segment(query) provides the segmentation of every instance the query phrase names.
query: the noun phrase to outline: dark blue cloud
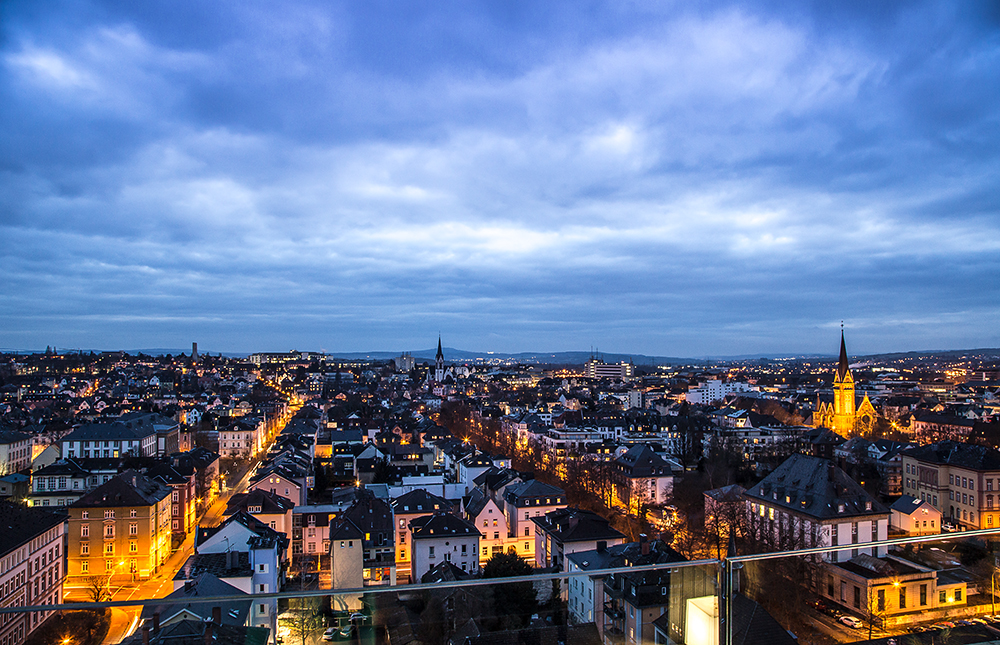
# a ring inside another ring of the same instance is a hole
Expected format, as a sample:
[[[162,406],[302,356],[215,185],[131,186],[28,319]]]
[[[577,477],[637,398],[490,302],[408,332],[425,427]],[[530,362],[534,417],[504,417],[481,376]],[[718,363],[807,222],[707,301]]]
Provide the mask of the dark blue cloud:
[[[857,351],[998,344],[998,172],[1000,22],[991,4],[912,3],[672,4],[348,3],[67,3],[56,8],[24,2],[0,6],[0,253],[0,347],[184,345],[196,337],[203,347],[231,351],[295,346],[345,350],[419,347],[440,330],[452,345],[507,351],[586,348],[694,356],[826,350],[841,318],[848,321]]]

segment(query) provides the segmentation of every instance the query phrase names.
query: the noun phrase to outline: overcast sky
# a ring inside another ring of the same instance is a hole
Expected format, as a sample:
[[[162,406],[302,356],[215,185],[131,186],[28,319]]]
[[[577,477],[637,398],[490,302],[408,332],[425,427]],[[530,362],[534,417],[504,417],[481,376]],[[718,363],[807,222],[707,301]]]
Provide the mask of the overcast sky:
[[[134,348],[199,346],[206,351],[397,350],[431,347],[441,332],[447,346],[486,351],[600,350],[689,357],[837,351],[843,319],[851,353],[1000,346],[1000,10],[996,2],[773,2],[492,2],[42,2],[0,2],[0,348]]]

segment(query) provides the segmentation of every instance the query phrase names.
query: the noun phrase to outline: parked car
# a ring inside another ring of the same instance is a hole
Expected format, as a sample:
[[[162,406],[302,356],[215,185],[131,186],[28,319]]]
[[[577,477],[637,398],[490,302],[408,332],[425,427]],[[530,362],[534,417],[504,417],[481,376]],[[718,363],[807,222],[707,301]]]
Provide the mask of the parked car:
[[[975,624],[972,621],[964,619],[960,619],[955,621],[954,622],[956,626],[971,626]]]
[[[839,622],[847,626],[857,629],[864,627],[862,621],[857,618],[853,616],[848,615],[844,615],[839,618]]]
[[[985,625],[989,623],[983,618],[977,617],[973,617],[975,618],[968,619],[970,623]]]
[[[322,641],[332,641],[336,639],[339,629],[336,627],[332,627],[325,630],[322,636]]]

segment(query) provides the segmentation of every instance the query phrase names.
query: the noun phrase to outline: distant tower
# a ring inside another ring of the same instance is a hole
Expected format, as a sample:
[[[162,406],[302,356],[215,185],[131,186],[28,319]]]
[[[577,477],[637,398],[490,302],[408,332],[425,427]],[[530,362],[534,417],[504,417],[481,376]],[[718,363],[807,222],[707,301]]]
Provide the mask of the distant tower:
[[[444,379],[445,371],[444,358],[440,334],[439,336],[438,348],[435,359],[435,380],[441,383]]]
[[[857,402],[855,383],[849,364],[843,328],[842,329],[840,353],[837,370],[833,382],[833,403],[818,401],[812,424],[816,427],[827,427],[843,437],[849,437],[859,433],[866,433],[873,429],[877,414],[869,398],[866,394],[860,403]]]
[[[192,345],[191,360],[194,362],[198,361],[199,357],[198,352],[198,347],[197,342],[193,342]]]
[[[842,334],[838,367],[833,386],[834,390],[833,431],[844,436],[849,435],[854,431],[856,415],[855,383],[849,365],[843,329]]]

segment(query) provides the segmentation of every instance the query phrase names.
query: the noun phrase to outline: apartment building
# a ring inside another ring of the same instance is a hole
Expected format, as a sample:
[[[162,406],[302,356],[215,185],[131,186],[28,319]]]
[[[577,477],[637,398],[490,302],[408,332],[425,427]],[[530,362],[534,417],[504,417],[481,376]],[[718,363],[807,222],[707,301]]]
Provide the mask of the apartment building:
[[[942,513],[944,521],[969,530],[1000,527],[1000,450],[947,440],[903,451],[903,493],[929,503]]]
[[[0,526],[6,527],[0,534],[0,605],[5,607],[61,604],[63,600],[63,585],[66,575],[64,564],[64,545],[67,527],[65,516],[0,500]],[[0,645],[19,645],[49,617],[52,612],[24,612],[0,614]]]
[[[134,470],[127,470],[79,499],[68,507],[69,521],[67,556],[67,577],[85,577],[93,575],[107,575],[114,579],[125,580],[146,579],[158,571],[171,552],[171,489],[162,483],[148,478]]]

